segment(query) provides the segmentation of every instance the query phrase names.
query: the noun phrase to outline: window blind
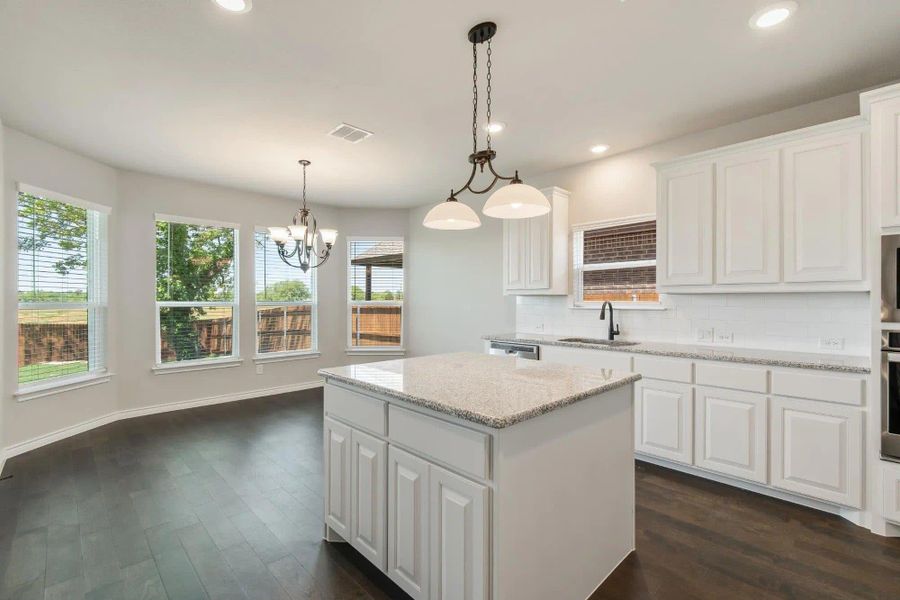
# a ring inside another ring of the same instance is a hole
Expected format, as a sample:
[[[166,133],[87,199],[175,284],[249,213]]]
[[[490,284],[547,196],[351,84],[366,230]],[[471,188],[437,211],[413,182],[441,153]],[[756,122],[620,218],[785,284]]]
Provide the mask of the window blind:
[[[202,360],[235,356],[237,331],[234,325],[237,321],[237,270],[236,266],[237,228],[178,221],[176,218],[158,219],[156,223],[156,238],[157,362],[162,363]]]
[[[352,239],[348,243],[349,268],[348,281],[348,296],[350,319],[350,346],[387,347],[398,347],[402,345],[402,307],[404,296],[404,240]]]
[[[300,269],[285,264],[278,255],[277,246],[265,232],[255,232],[255,290],[257,318],[257,353],[262,354],[284,352],[307,352],[316,348],[316,269],[310,269],[305,273]]]
[[[17,277],[18,385],[22,386],[106,370],[105,358],[107,297],[107,212],[53,199],[52,192],[43,193],[28,187],[28,191],[20,191],[17,198]]]
[[[656,224],[654,220],[619,225],[599,227],[576,231],[574,235],[574,255],[576,275],[576,290],[579,302],[623,301],[628,302],[657,302],[659,297],[655,287],[656,275]]]

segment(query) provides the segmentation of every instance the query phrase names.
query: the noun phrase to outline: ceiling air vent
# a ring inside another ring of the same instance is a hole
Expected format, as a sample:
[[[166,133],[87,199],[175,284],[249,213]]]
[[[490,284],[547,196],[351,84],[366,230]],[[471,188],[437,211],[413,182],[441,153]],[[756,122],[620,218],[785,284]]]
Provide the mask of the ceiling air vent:
[[[330,136],[337,138],[342,139],[351,143],[357,143],[373,135],[372,132],[344,123],[342,123],[331,131],[329,133]]]

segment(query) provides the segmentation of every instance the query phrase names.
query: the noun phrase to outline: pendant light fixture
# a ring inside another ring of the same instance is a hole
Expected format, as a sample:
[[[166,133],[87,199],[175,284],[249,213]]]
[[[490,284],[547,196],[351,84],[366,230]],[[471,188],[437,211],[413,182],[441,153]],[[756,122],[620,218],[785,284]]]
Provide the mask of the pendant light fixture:
[[[302,206],[296,213],[290,226],[284,227],[268,227],[269,236],[276,244],[279,256],[288,265],[300,269],[304,272],[321,265],[329,258],[331,250],[336,240],[338,232],[334,229],[318,229],[316,219],[306,205],[306,167],[310,165],[310,161],[304,159],[299,161],[302,168]],[[318,239],[324,244],[325,248],[319,251]]]
[[[470,175],[463,187],[451,191],[447,200],[431,209],[422,223],[429,228],[449,230],[469,229],[480,226],[480,221],[476,213],[468,206],[458,201],[457,194],[467,190],[474,194],[489,193],[499,181],[509,181],[489,197],[482,210],[485,215],[496,218],[507,219],[527,218],[547,214],[551,209],[549,201],[539,190],[522,182],[517,172],[512,176],[503,176],[496,171],[492,163],[497,153],[491,148],[491,128],[486,129],[486,149],[478,151],[478,46],[486,43],[486,122],[491,124],[491,81],[492,55],[491,40],[498,29],[494,22],[485,22],[472,27],[467,36],[472,45],[473,57],[473,87],[472,152],[468,159],[472,166]],[[493,177],[492,181],[483,189],[475,189],[471,186],[477,173],[484,172],[485,166]]]

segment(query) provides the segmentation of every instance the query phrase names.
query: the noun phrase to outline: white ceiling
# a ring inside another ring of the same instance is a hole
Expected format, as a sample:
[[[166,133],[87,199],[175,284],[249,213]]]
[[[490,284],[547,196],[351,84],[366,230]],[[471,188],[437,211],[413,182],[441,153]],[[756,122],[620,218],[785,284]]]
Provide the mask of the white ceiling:
[[[0,0],[0,117],[8,125],[116,166],[287,196],[297,195],[298,158],[310,158],[310,200],[340,205],[398,207],[436,203],[466,180],[470,145],[471,48],[464,36],[471,25],[489,18],[500,25],[494,44],[494,115],[509,128],[494,139],[498,166],[506,174],[518,167],[523,177],[594,158],[587,149],[599,142],[611,144],[611,153],[900,78],[900,0],[801,0],[797,15],[773,31],[752,30],[747,20],[767,0],[559,0],[436,1],[432,0],[255,0],[251,13],[234,16],[206,0]],[[357,146],[325,136],[341,120],[376,132]]]

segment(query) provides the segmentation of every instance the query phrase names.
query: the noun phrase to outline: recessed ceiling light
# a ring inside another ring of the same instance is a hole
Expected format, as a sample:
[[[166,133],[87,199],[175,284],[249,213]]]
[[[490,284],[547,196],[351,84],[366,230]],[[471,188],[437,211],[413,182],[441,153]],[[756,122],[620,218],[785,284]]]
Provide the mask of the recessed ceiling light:
[[[213,2],[222,8],[228,11],[239,14],[249,12],[252,7],[252,0],[213,0]]]
[[[767,29],[775,26],[783,22],[787,19],[797,10],[798,6],[797,2],[790,0],[770,5],[756,12],[751,18],[749,22],[751,27],[758,29]]]
[[[591,148],[591,152],[595,154],[601,154],[605,152],[609,149],[609,146],[605,144],[598,144],[600,145],[596,145]]]
[[[499,133],[505,129],[505,124],[501,122],[496,122],[496,121],[485,125],[484,128],[487,132],[492,133]]]

